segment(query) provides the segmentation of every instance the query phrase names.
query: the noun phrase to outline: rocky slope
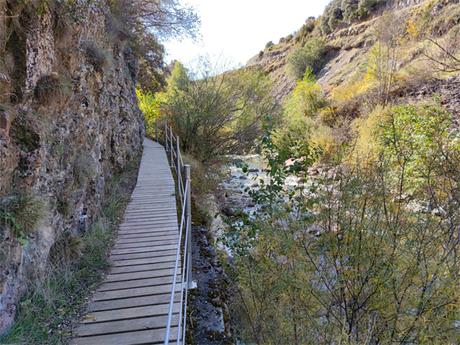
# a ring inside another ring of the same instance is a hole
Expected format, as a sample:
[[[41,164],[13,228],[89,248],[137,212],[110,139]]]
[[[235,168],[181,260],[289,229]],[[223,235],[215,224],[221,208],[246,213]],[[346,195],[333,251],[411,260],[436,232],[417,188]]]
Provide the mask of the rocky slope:
[[[99,212],[106,182],[115,172],[119,171],[142,150],[142,139],[144,134],[143,119],[137,105],[135,90],[137,63],[127,43],[127,38],[111,17],[107,1],[72,1],[70,5],[40,6],[24,5],[20,2],[0,0],[1,57],[0,64],[0,315],[0,333],[9,327],[14,317],[17,302],[29,283],[37,280],[47,272],[49,262],[56,261],[54,256],[64,255],[53,247],[70,233],[76,235],[84,233]],[[16,218],[19,214],[30,221],[24,222]],[[16,14],[12,19],[5,19],[4,15]]]
[[[403,22],[407,20],[419,10],[430,7],[430,17],[429,24],[432,29],[433,36],[439,37],[447,33],[451,28],[459,23],[458,6],[458,0],[387,0],[384,5],[377,8],[365,18],[348,24],[342,22],[334,31],[327,35],[319,33],[320,19],[315,20],[316,26],[314,34],[321,36],[326,43],[326,50],[324,54],[324,64],[322,70],[317,74],[318,81],[326,92],[343,83],[350,80],[356,72],[365,68],[367,54],[374,45],[375,41],[375,31],[377,20],[386,12],[390,12],[394,16],[399,16]],[[248,61],[247,67],[259,66],[272,77],[274,84],[273,94],[281,102],[295,87],[296,82],[286,71],[289,56],[301,43],[303,33],[300,31],[280,39],[279,43],[265,49]],[[408,64],[417,58],[417,51],[411,56],[409,55],[403,64]],[[399,68],[404,68],[402,64]]]

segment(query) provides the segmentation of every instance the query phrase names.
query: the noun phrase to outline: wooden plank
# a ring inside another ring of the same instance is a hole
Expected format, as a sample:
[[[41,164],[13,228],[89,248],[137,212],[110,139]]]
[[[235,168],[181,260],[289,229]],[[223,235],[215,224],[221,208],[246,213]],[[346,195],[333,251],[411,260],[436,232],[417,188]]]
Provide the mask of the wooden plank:
[[[127,243],[117,243],[114,245],[114,249],[125,249],[153,247],[157,246],[177,244],[178,242],[178,236],[177,238],[173,238],[168,240],[161,240],[142,241]]]
[[[98,291],[106,291],[122,289],[127,289],[141,287],[156,286],[170,284],[173,282],[173,276],[150,278],[118,282],[106,282],[101,285]],[[179,277],[178,280],[179,282]]]
[[[152,263],[140,264],[128,266],[116,267],[112,267],[110,271],[111,274],[118,274],[132,272],[137,272],[162,269],[174,268],[175,264],[175,261],[171,260],[171,261],[156,263]]]
[[[125,260],[116,261],[111,264],[115,267],[128,267],[133,265],[152,264],[170,262],[175,262],[176,258],[176,255],[174,254],[175,255],[157,257],[143,258],[139,259]]]
[[[174,273],[174,268],[167,268],[169,269],[164,269],[145,271],[136,272],[132,272],[116,274],[110,274],[106,276],[105,282],[107,283],[127,281],[134,280],[151,278],[164,277],[171,277]]]
[[[161,304],[168,304],[170,301],[171,293],[163,294],[136,297],[128,298],[106,301],[97,301],[90,303],[88,308],[90,312],[99,311],[122,309],[132,307],[145,306]],[[177,303],[180,298],[180,294],[176,293],[175,300]]]
[[[140,243],[154,241],[159,240],[157,241],[172,240],[177,240],[178,238],[178,234],[164,234],[166,235],[155,236],[157,235],[152,235],[143,237],[125,238],[120,238],[116,240],[115,245],[122,244]]]
[[[151,286],[128,289],[121,290],[103,291],[99,291],[94,294],[93,299],[95,301],[109,300],[113,300],[125,298],[143,296],[154,295],[171,293],[172,287],[171,283],[166,285],[156,286]],[[176,291],[180,291],[181,284],[180,283],[176,285]]]
[[[125,249],[113,249],[111,252],[113,256],[118,255],[128,254],[135,253],[145,253],[161,251],[170,250],[175,250],[177,247],[177,241],[176,243],[167,245],[157,245],[146,247],[129,248]]]
[[[128,345],[163,344],[166,331],[164,327],[163,329],[159,329],[147,330],[123,333],[118,334],[114,334],[95,336],[76,338],[71,342],[71,345]],[[175,340],[175,338],[177,331],[177,327],[173,327],[175,328],[171,328],[171,340]]]
[[[83,324],[79,325],[75,332],[77,336],[90,336],[106,334],[137,331],[137,330],[143,330],[164,328],[167,322],[167,315],[162,315],[160,316],[156,316],[134,319],[89,324]],[[173,326],[178,324],[178,315],[174,314],[172,321]]]
[[[131,224],[132,225],[126,225],[122,227],[120,227],[119,234],[130,233],[134,233],[140,231],[146,232],[145,231],[151,232],[174,231],[178,231],[178,223],[172,222],[165,224],[155,224],[147,223],[135,225]]]
[[[127,254],[115,255],[111,256],[111,260],[114,261],[122,260],[139,259],[157,257],[176,255],[176,251],[174,250],[166,250],[164,251],[151,252],[143,253],[137,253]]]
[[[179,233],[179,232],[177,228],[171,228],[173,229],[165,230],[153,231],[137,230],[140,232],[132,231],[127,231],[120,233],[118,233],[118,238],[121,240],[125,239],[138,238],[152,237],[169,236],[175,235],[176,237]]]
[[[169,311],[169,303],[156,305],[136,307],[121,309],[114,310],[102,311],[91,312],[86,315],[82,321],[82,323],[91,323],[107,321],[129,319],[138,317],[142,317],[160,315],[167,315]],[[173,308],[174,312],[179,312],[180,307],[180,303],[175,303]]]

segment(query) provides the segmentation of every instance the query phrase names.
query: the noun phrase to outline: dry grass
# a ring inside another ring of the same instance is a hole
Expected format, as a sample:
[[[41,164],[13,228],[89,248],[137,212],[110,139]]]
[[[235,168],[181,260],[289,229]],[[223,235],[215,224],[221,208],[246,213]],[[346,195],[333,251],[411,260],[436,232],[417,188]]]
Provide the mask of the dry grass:
[[[89,40],[82,43],[84,44],[82,45],[87,62],[90,63],[97,72],[102,72],[106,70],[110,66],[111,58],[110,54],[106,50],[99,46],[94,42]]]
[[[70,83],[62,76],[55,74],[50,74],[42,77],[38,80],[34,90],[34,94],[35,98],[40,105],[51,105],[55,103],[65,99],[69,95],[71,91]]]
[[[0,203],[0,220],[10,231],[14,238],[21,240],[25,240],[36,228],[45,215],[46,208],[44,202],[34,194],[30,193],[21,193],[4,198]]]

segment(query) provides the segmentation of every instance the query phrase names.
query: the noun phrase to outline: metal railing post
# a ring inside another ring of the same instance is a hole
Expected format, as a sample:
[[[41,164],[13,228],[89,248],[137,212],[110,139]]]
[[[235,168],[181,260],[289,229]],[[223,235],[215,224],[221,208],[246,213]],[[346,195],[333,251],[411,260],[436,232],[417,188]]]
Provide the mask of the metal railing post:
[[[182,170],[180,159],[180,140],[179,136],[176,136],[176,170],[177,182],[180,200],[182,201],[183,200],[182,189],[182,179],[181,174],[182,176],[181,168]]]
[[[165,147],[167,153],[168,151],[168,135],[167,124],[165,121],[165,126],[164,130],[165,136]]]
[[[174,165],[174,161],[173,152],[174,148],[173,143],[174,136],[172,131],[172,127],[170,127],[170,163],[172,168]]]
[[[187,262],[183,264],[187,264],[187,282],[188,288],[194,288],[193,284],[192,273],[192,230],[191,232],[192,226],[191,199],[191,182],[190,165],[186,164],[188,165],[184,165],[185,181],[186,185],[188,185],[187,195],[185,196],[186,200],[185,202],[186,206],[186,230],[188,234],[187,243]]]

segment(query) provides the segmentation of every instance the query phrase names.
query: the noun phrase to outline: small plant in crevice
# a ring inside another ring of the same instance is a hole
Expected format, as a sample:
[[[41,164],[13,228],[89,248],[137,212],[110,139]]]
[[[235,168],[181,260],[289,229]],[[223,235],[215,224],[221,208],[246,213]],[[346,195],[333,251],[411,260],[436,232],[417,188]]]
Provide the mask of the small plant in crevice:
[[[43,218],[45,214],[45,203],[34,194],[25,192],[4,198],[0,202],[0,220],[2,224],[0,226],[9,228],[14,238],[24,243],[27,237],[27,236],[31,234],[39,223]]]
[[[26,120],[23,116],[19,116],[13,121],[12,126],[11,135],[15,144],[23,151],[29,153],[34,151],[40,148],[40,138],[39,134],[32,129],[31,126],[26,124]]]
[[[70,82],[67,81],[64,77],[54,73],[52,74],[43,76],[38,80],[34,90],[34,96],[37,102],[41,105],[49,105],[66,98],[70,94],[71,88]]]
[[[110,64],[111,57],[108,51],[99,46],[93,41],[88,40],[83,42],[82,46],[87,62],[92,65],[94,69],[98,72],[103,72]]]

